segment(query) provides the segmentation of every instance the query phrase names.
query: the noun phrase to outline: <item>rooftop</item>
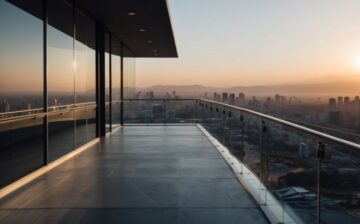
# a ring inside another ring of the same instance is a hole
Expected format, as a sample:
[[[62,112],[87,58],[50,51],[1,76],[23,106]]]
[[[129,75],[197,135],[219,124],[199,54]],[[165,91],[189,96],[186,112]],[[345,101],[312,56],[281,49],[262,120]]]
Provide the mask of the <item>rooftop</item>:
[[[112,133],[90,148],[36,179],[0,201],[0,223],[105,223],[208,223],[228,223],[267,223],[266,219],[255,203],[235,177],[231,169],[209,140],[196,125],[183,125],[181,126],[126,126]]]

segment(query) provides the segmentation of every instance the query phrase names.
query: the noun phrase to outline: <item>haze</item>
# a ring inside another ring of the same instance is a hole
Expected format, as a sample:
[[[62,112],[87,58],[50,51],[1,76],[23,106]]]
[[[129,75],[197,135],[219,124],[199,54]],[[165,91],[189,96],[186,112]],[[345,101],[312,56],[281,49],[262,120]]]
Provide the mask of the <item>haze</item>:
[[[360,75],[359,57],[360,53],[360,0],[303,0],[299,1],[281,0],[169,0],[169,4],[179,57],[178,59],[137,59],[137,86],[144,87],[160,84],[165,85],[185,85],[198,84],[218,87],[222,86],[267,85],[298,82],[309,79],[332,75],[339,76]]]

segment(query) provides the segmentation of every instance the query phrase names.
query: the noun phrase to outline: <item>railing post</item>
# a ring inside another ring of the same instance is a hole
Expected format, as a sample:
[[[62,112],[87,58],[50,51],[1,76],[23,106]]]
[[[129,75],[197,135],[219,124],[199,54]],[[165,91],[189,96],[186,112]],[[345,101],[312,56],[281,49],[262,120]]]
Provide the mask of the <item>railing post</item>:
[[[318,144],[317,155],[318,159],[317,172],[317,206],[316,219],[317,219],[316,223],[319,224],[320,224],[321,203],[321,172],[322,162],[325,157],[325,145],[323,142],[319,142]]]
[[[124,124],[124,115],[125,111],[124,100],[124,64],[123,66],[124,62],[123,47],[123,43],[121,42],[121,53],[120,61],[121,59],[120,68],[120,98],[120,123],[122,127]]]
[[[200,108],[201,118],[201,122],[204,123],[204,112],[203,103],[199,103],[199,105],[201,109]]]
[[[228,111],[228,113],[226,117],[229,120],[226,120],[227,125],[228,123],[229,131],[229,147],[231,152],[234,153],[233,135],[232,117],[232,112],[230,111]]]
[[[226,113],[225,108],[223,105],[222,112],[222,136],[221,134],[222,138],[222,142],[224,145],[225,141],[225,131],[226,117]]]
[[[49,162],[49,156],[48,137],[48,88],[47,82],[48,84],[47,65],[47,44],[48,38],[47,33],[48,19],[47,0],[43,0],[43,110],[44,114],[43,123],[43,144],[44,158],[43,156],[44,161],[44,165],[47,165]]]
[[[167,100],[165,99],[163,100],[164,108],[164,125],[168,124],[167,123],[167,107],[166,109],[167,105]]]
[[[264,149],[264,143],[267,131],[268,131],[268,129],[264,120],[261,120],[261,125],[260,144],[260,173],[259,175],[261,184],[265,185],[267,174],[267,156],[266,149]],[[265,198],[264,205],[266,205],[266,195],[265,193]],[[261,189],[260,187],[259,192],[261,192],[262,189]],[[260,194],[259,195],[259,200],[260,198]],[[259,186],[261,187],[261,185]]]
[[[243,164],[244,148],[244,134],[245,130],[243,129],[245,129],[244,122],[244,118],[242,112],[240,116],[241,130],[241,163],[242,161],[241,165],[241,169],[240,174],[243,174]]]
[[[105,136],[106,132],[105,125],[105,118],[106,114],[105,110],[106,106],[105,101],[105,35],[105,27],[103,23],[97,21],[96,26],[96,100],[97,106],[96,117],[97,123],[96,124],[97,132],[97,137],[101,137]]]

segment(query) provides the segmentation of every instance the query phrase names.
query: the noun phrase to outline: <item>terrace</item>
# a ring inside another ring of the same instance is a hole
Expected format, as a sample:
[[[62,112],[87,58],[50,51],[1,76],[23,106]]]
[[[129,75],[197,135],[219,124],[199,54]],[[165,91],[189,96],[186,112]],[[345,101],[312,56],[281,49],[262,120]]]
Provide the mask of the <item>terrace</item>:
[[[251,223],[337,223],[344,219],[348,223],[357,223],[359,218],[358,211],[359,145],[342,139],[283,120],[240,107],[202,99],[160,99],[142,100],[130,99],[124,101],[124,126],[113,129],[107,136],[89,143],[58,163],[32,180],[27,181],[20,187],[10,185],[11,190],[0,201],[0,221],[17,223],[29,220],[40,223],[57,222],[86,223],[97,223],[101,220],[111,223],[121,221],[135,223],[218,223],[224,220],[228,223],[246,222]],[[333,183],[334,178],[340,181],[337,185]],[[338,184],[343,185],[340,190]]]

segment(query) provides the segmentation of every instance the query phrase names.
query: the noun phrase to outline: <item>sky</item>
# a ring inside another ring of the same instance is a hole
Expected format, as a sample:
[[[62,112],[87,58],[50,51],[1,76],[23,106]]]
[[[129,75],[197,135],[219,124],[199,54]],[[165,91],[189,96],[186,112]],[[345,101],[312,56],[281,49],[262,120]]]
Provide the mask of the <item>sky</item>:
[[[137,86],[142,87],[157,85],[184,85],[199,84],[209,86],[267,85],[298,82],[313,78],[332,75],[360,75],[360,0],[168,0],[169,7],[179,58],[165,59],[137,59]]]

